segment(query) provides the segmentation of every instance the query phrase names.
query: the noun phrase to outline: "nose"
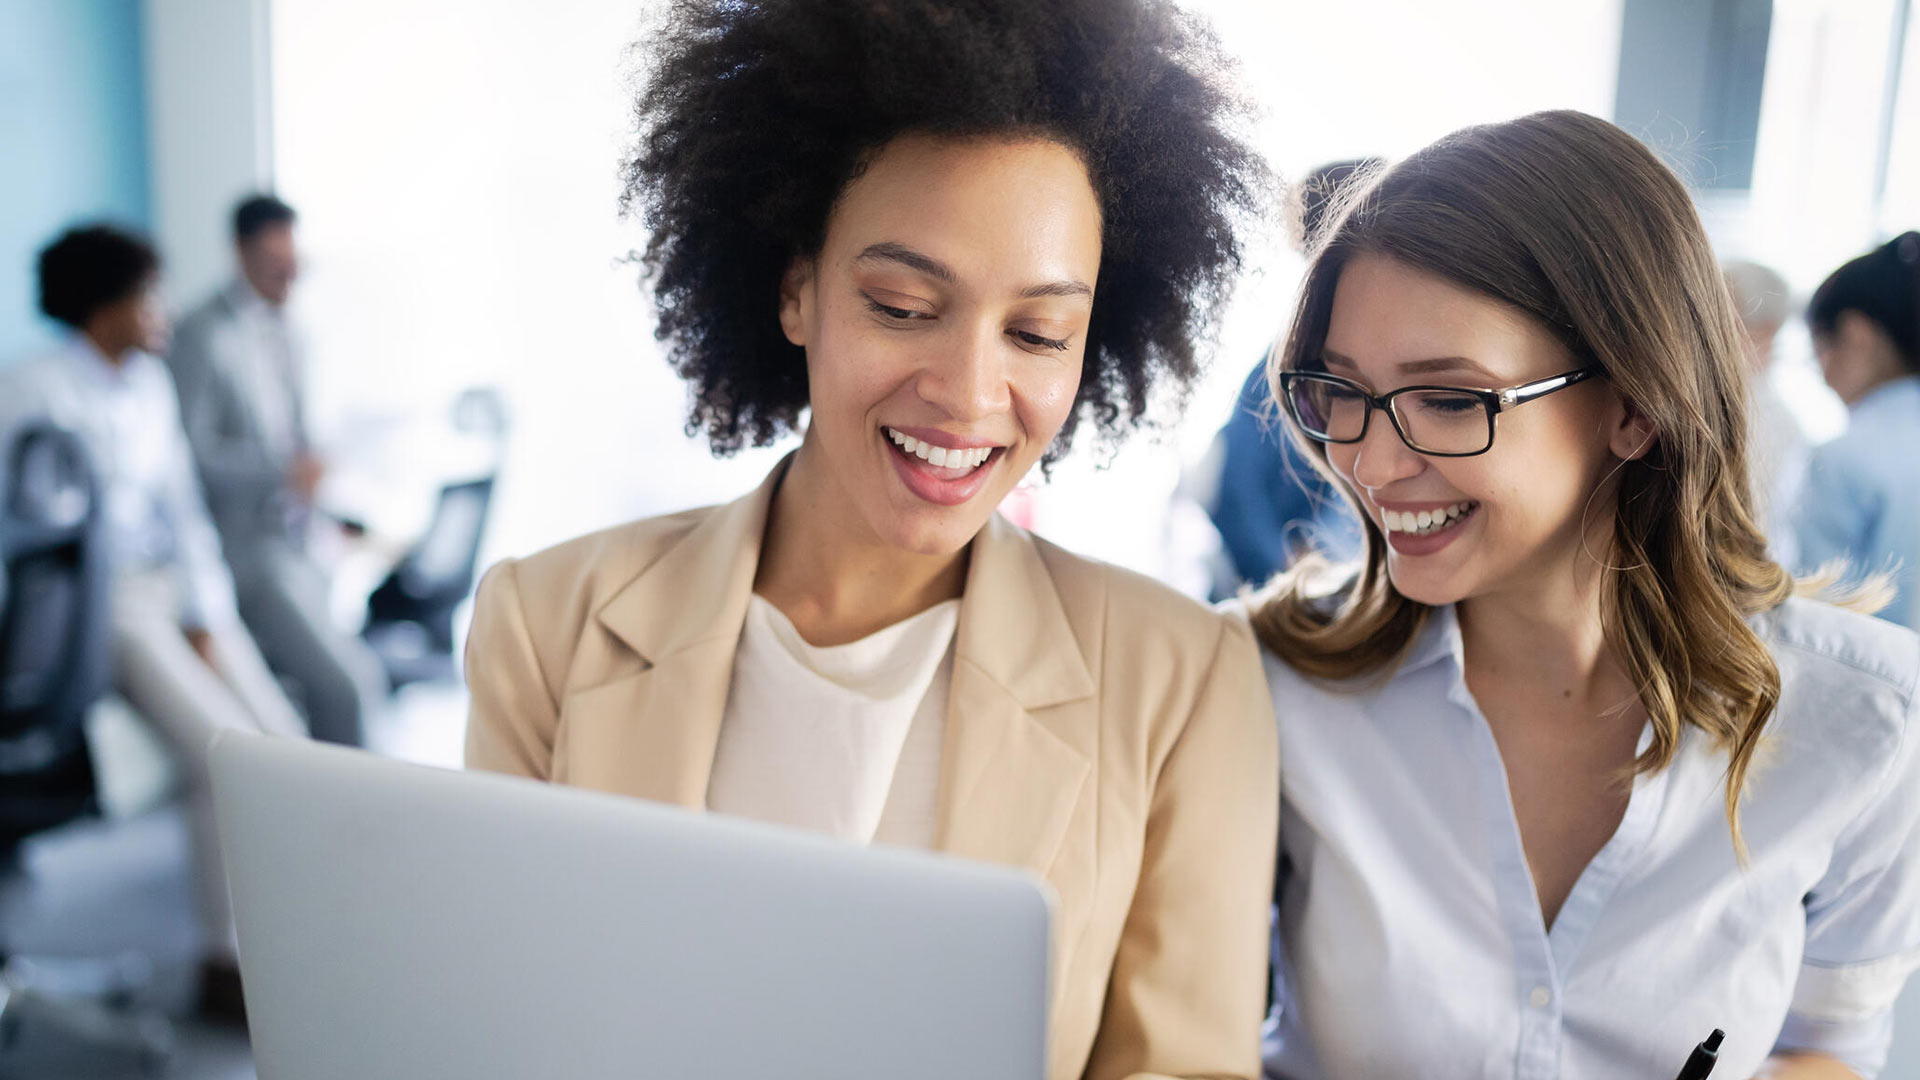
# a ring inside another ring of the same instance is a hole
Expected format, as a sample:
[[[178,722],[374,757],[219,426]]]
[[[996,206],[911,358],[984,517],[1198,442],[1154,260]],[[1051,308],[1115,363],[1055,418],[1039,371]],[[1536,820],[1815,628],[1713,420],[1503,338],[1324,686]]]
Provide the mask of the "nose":
[[[1360,442],[1352,445],[1352,479],[1360,487],[1376,490],[1394,482],[1418,475],[1427,465],[1426,459],[1408,447],[1399,436],[1388,416],[1377,412],[1368,423],[1366,433]]]
[[[973,422],[1007,411],[1010,399],[1006,353],[998,328],[975,327],[968,330],[934,356],[922,370],[918,383],[919,396],[960,423]]]

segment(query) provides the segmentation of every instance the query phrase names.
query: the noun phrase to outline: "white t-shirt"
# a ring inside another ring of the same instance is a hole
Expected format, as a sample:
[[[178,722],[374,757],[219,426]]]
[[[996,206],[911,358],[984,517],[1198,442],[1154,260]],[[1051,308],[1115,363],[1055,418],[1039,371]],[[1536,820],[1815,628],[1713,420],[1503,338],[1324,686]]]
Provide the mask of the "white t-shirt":
[[[947,601],[852,643],[828,647],[808,645],[781,611],[754,594],[740,638],[707,797],[711,811],[819,831],[851,842],[930,847],[933,840],[943,734],[960,601]]]

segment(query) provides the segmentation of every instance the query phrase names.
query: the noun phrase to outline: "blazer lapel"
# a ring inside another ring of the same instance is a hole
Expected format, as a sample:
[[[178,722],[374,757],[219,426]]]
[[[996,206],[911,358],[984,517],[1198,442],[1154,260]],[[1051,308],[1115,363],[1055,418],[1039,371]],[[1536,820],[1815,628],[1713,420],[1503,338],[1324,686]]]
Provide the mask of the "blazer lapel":
[[[1045,876],[1059,850],[1097,750],[1098,709],[1063,707],[1093,698],[1096,686],[1051,578],[1031,538],[995,515],[975,540],[960,615],[942,761],[941,797],[935,839],[937,849],[971,858],[1017,866]]]
[[[696,809],[703,808],[731,681],[733,661],[752,591],[769,505],[787,466],[783,460],[754,493],[712,512],[608,601],[597,614],[598,621],[617,641],[615,651],[624,651],[611,678],[565,695],[555,749],[557,781]]]
[[[1047,874],[1090,774],[1098,743],[1098,710],[1071,707],[1095,697],[1095,684],[1058,594],[1031,538],[995,515],[972,545],[967,587],[962,600],[943,752],[935,847],[944,852]],[[771,499],[786,468],[783,461],[754,494],[715,510],[619,591],[598,611],[598,621],[617,641],[613,675],[565,695],[555,750],[556,781],[696,809],[703,808]]]

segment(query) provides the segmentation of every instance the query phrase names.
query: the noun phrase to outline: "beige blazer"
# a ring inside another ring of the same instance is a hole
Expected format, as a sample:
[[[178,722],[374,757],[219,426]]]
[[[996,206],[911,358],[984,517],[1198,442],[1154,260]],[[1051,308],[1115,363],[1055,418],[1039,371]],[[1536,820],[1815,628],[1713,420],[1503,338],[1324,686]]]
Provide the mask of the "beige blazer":
[[[1257,1077],[1278,809],[1277,734],[1256,648],[1245,622],[1215,613],[1145,578],[1068,553],[995,517],[974,542],[957,632],[935,831],[937,850],[1031,870],[1056,890],[1050,1078]],[[756,492],[728,505],[631,523],[493,567],[481,583],[465,658],[472,698],[467,765],[702,809],[771,499],[780,468]]]

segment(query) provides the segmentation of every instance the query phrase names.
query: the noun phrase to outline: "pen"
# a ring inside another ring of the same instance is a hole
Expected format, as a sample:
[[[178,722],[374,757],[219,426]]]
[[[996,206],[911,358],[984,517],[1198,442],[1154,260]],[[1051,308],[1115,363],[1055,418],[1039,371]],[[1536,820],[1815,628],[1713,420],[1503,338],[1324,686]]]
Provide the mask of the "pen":
[[[1717,1052],[1724,1038],[1724,1032],[1716,1028],[1705,1040],[1696,1047],[1675,1080],[1705,1080],[1714,1069],[1717,1059]]]

